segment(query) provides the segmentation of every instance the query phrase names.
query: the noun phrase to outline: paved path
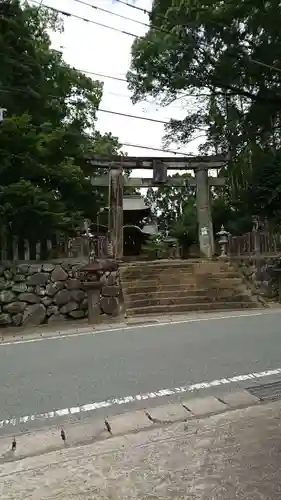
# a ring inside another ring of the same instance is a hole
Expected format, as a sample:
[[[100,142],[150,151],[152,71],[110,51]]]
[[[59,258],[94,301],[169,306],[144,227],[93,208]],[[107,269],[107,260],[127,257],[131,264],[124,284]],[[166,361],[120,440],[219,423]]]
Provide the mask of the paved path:
[[[267,377],[268,382],[277,378],[281,379],[281,326],[281,315],[279,311],[224,314],[210,317],[206,315],[181,322],[135,327],[122,328],[93,335],[85,332],[80,335],[66,335],[62,338],[30,339],[26,342],[0,344],[0,409],[1,433],[13,433],[12,424],[19,430],[26,430],[34,426],[49,425],[48,420],[60,417],[83,418],[87,412],[94,410],[103,414],[119,413],[135,407],[144,407],[150,398],[149,406],[162,404],[180,398],[184,393],[184,399],[195,394],[189,387],[202,382],[209,382],[195,387],[196,392],[227,390],[237,389],[237,385],[248,386],[256,382],[259,377],[250,377],[253,372],[260,374],[259,378]],[[247,379],[233,376],[249,374]],[[274,372],[262,373],[263,371],[278,369]]]
[[[52,500],[83,500],[95,498],[102,500],[149,500],[186,500],[278,500],[281,496],[280,473],[281,440],[280,433],[280,402],[269,405],[258,406],[244,410],[238,410],[191,422],[187,426],[183,423],[113,438],[82,447],[76,447],[0,465],[0,500]]]

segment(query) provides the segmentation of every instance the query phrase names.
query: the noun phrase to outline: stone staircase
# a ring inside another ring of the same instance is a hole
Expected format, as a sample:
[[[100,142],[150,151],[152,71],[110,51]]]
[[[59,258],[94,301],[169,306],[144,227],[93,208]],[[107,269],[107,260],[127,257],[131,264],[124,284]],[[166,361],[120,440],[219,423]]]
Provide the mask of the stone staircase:
[[[227,262],[215,260],[199,260],[195,261],[185,260],[161,260],[149,262],[136,262],[129,264],[123,264],[120,269],[121,281],[124,299],[124,303],[127,316],[154,314],[164,315],[192,311],[219,311],[261,307],[261,305],[246,286],[240,273]]]

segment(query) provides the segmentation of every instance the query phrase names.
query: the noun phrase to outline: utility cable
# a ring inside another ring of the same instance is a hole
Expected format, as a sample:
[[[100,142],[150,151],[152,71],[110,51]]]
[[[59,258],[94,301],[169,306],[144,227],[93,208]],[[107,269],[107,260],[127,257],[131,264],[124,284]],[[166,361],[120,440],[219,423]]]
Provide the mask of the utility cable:
[[[101,108],[97,108],[97,112],[101,112],[116,115],[135,119],[147,121],[157,123],[163,124],[167,124],[170,122],[168,121],[162,120],[145,117],[140,116],[126,113],[118,112],[113,110],[109,110]],[[0,92],[10,93],[19,92],[28,94],[31,93],[30,90],[26,89],[15,88],[1,87],[0,85]],[[53,99],[58,100],[60,99],[60,97],[50,94],[45,94],[44,97],[49,97]],[[33,93],[34,96],[34,90],[32,93]],[[175,120],[173,119],[171,118],[171,120]]]
[[[63,11],[53,7],[48,6],[44,6],[44,7],[60,14],[68,17],[72,17],[82,21],[91,23],[97,25],[101,27],[115,31],[134,38],[139,38],[139,36],[135,34],[122,30],[91,20],[92,19],[82,17],[75,14]],[[253,63],[270,69],[276,71],[281,72],[281,69],[275,66],[267,64],[263,62],[252,58],[247,54],[243,54],[243,57],[246,57],[249,61]],[[121,2],[121,0],[116,0],[120,3],[123,3],[129,7],[137,8],[137,9],[142,11],[148,14],[152,13],[136,6],[134,6],[125,2]],[[150,24],[150,28],[156,29],[170,34],[171,33],[156,26]],[[40,5],[40,3],[36,0],[29,0],[33,3]],[[219,26],[222,26],[222,24],[218,22],[213,23]],[[233,58],[237,60],[238,58],[235,56],[232,57],[229,53],[228,56]],[[182,27],[179,25],[175,25],[175,27]],[[163,18],[167,21],[166,17]],[[90,3],[91,8],[92,7]]]
[[[84,0],[72,0],[75,2],[86,6],[98,11],[115,16],[128,21],[133,22],[140,25],[150,28],[151,27],[150,24],[122,15],[97,6],[89,3]]]
[[[104,28],[135,38],[138,38],[138,35],[110,26],[109,26],[105,24],[94,21],[88,18],[85,18],[81,16],[68,12],[49,6],[44,5],[46,6],[43,7],[47,9],[67,17],[71,17],[87,23],[93,24],[98,26]],[[34,0],[30,0],[30,2],[35,4],[40,5],[38,1]]]
[[[251,58],[248,54],[244,54],[245,57],[247,57],[249,61],[253,63],[281,73],[281,69],[274,65],[268,64],[258,60]],[[117,3],[124,5],[127,7],[134,9],[143,13],[151,17],[152,13],[152,12],[143,8],[140,7],[133,4],[128,3],[123,0],[116,0]],[[211,24],[225,28],[227,26],[226,25],[217,21],[209,21],[210,23]],[[170,35],[170,32],[161,27],[161,28],[156,26],[150,23],[149,27],[161,31],[168,32]],[[168,21],[168,19],[165,15],[158,13],[158,16],[165,21]],[[181,26],[179,25],[174,25],[177,26]],[[79,0],[75,0],[73,1],[77,1]],[[196,9],[199,10],[200,12],[200,9]],[[202,8],[201,13],[203,10]],[[146,22],[145,25],[147,25]]]

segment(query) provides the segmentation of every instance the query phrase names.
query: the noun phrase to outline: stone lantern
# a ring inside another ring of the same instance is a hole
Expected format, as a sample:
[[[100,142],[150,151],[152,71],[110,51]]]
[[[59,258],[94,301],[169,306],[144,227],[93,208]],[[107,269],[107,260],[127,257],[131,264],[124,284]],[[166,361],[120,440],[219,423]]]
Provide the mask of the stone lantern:
[[[227,257],[227,247],[229,234],[228,231],[225,230],[224,225],[221,225],[221,229],[220,230],[217,234],[219,236],[219,240],[218,242],[221,248],[220,249],[221,252],[219,257],[223,259],[226,259]]]

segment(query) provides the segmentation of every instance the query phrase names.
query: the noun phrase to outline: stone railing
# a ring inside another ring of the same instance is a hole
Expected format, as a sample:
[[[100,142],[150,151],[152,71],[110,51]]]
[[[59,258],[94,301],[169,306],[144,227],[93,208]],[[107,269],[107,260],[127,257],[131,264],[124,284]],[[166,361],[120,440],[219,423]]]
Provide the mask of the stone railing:
[[[38,263],[24,263],[14,264],[9,262],[0,264],[0,327],[9,326],[34,326],[46,323],[51,323],[86,318],[88,314],[88,299],[84,284],[80,278],[80,269],[88,263],[86,259],[85,262],[69,260]],[[101,315],[110,317],[117,316],[120,312],[122,298],[119,276],[119,270],[111,271],[104,271],[101,277],[102,286],[100,292],[100,307]]]

